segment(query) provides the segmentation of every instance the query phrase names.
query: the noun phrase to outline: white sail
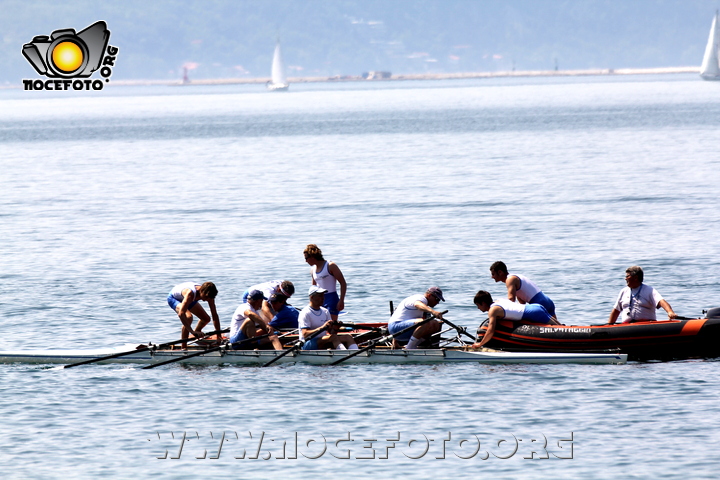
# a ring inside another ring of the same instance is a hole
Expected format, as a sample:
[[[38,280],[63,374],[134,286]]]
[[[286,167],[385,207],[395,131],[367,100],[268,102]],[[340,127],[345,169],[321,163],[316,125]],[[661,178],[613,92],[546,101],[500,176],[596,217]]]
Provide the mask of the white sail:
[[[271,84],[279,88],[288,86],[285,70],[285,67],[283,62],[281,50],[279,42],[277,42],[275,49],[273,59],[271,75]]]
[[[700,72],[701,76],[705,79],[720,80],[720,59],[719,55],[720,51],[720,30],[718,27],[718,12],[716,12],[712,24]]]

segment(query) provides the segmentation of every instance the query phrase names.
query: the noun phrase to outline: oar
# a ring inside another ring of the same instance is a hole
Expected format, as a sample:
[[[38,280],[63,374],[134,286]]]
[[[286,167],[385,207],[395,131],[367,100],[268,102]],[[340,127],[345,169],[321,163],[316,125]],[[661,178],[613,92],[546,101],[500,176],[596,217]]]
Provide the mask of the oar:
[[[272,359],[266,363],[261,366],[261,368],[270,366],[271,365],[292,352],[296,351],[301,348],[304,343],[318,335],[326,331],[327,330],[319,330],[309,336],[304,340],[298,339],[293,346],[292,346],[279,355],[276,356]]]
[[[332,366],[337,365],[372,348],[379,344],[395,338],[400,335],[411,330],[413,330],[422,325],[437,318],[433,314],[432,316],[400,331],[394,334],[390,334],[375,340],[370,341],[369,345],[360,349],[356,350],[349,354],[329,364]],[[447,309],[441,313],[444,314],[448,312]]]
[[[197,342],[197,341],[212,335],[221,334],[229,332],[229,328],[224,329],[211,332],[200,338],[196,338],[192,340],[187,339],[181,339],[176,341],[160,344],[156,346],[152,345],[142,345],[134,350],[91,359],[63,366],[67,368],[99,362],[106,360],[117,358],[155,348],[159,348],[173,345],[186,342],[191,343]]]
[[[451,343],[459,341],[459,337],[457,333],[455,338],[443,338],[442,335],[451,331],[455,331],[455,329],[451,327],[446,328],[446,329],[431,335],[430,340],[431,346],[434,342],[434,339],[437,338],[437,344],[440,345],[441,342],[446,342],[442,345],[445,346]],[[461,339],[459,343],[462,343]],[[439,346],[439,348],[443,348]]]
[[[337,322],[340,327],[345,327],[352,328],[355,330],[367,330],[374,331],[378,332],[384,330],[380,327],[374,327],[361,325],[350,323]]]
[[[467,332],[466,328],[458,326],[451,322],[445,319],[440,319],[440,320],[456,330],[457,330],[458,333],[466,335],[469,338],[475,342],[477,342],[477,339],[473,336]]]
[[[219,346],[185,355],[142,367],[142,369],[150,369],[158,367],[164,365],[181,361],[186,359],[208,354],[219,350],[226,345],[219,345]],[[242,341],[231,344],[231,345],[238,346],[250,342],[262,339],[272,334],[267,333],[262,335],[242,340]]]

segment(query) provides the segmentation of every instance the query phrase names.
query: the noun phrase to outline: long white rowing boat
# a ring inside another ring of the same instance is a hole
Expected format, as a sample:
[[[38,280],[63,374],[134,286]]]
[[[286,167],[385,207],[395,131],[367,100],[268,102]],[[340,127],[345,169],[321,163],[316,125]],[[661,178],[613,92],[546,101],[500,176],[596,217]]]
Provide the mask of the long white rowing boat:
[[[344,364],[368,364],[372,363],[395,364],[417,364],[469,362],[487,364],[558,364],[562,363],[585,364],[623,364],[627,362],[627,354],[600,353],[507,352],[501,351],[466,351],[454,348],[407,350],[394,350],[382,348],[377,348],[349,358]],[[53,364],[70,364],[134,350],[135,345],[121,347],[95,350],[44,350],[22,351],[0,351],[0,363]],[[269,350],[227,350],[223,349],[183,360],[176,363],[203,365],[235,364],[256,366],[265,364],[284,352]],[[169,350],[142,350],[124,356],[101,361],[96,363],[153,364],[184,356],[195,351]],[[310,351],[306,350],[282,356],[276,363],[288,363],[299,362],[318,365],[326,365],[349,355],[353,351],[325,350]]]

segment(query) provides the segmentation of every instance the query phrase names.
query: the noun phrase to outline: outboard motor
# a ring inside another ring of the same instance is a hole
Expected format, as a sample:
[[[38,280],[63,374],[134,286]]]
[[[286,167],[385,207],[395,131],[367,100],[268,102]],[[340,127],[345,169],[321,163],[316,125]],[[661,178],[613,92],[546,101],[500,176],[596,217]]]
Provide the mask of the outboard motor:
[[[710,308],[706,313],[706,318],[720,318],[720,307]]]

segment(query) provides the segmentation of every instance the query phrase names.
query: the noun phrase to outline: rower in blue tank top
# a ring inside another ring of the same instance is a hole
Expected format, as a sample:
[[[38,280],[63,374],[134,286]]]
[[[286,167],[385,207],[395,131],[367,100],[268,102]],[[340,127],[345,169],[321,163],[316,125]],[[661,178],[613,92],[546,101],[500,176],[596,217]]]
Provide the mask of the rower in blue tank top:
[[[516,301],[522,304],[538,304],[543,306],[553,318],[557,319],[554,302],[543,293],[537,285],[525,276],[516,274],[510,275],[505,264],[501,261],[497,261],[492,264],[490,268],[491,276],[495,282],[502,282],[506,284],[509,300],[514,302]]]
[[[324,296],[324,301],[323,306],[328,309],[333,320],[337,320],[340,311],[344,310],[344,304],[347,288],[347,284],[341,271],[337,265],[333,262],[326,261],[323,257],[322,252],[315,244],[308,244],[304,251],[305,260],[311,267],[312,284],[317,286],[327,291]],[[340,284],[340,295],[338,296],[336,285]]]

